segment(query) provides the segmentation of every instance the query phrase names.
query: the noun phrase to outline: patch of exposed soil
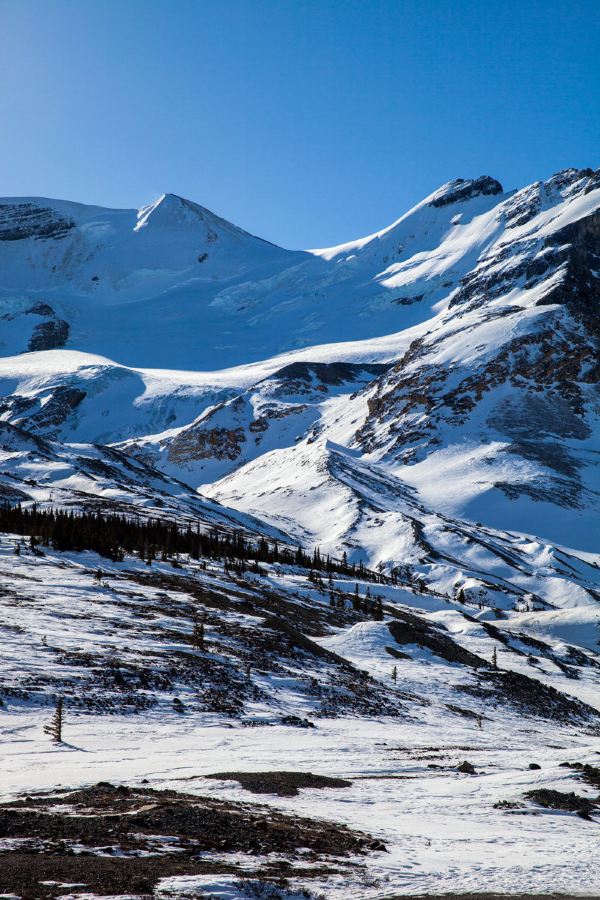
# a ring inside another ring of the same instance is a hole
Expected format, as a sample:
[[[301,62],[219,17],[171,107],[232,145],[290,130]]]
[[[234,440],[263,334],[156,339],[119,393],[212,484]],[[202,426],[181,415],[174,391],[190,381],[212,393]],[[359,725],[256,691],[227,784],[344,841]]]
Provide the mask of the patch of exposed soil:
[[[589,818],[590,814],[598,809],[598,804],[596,800],[580,796],[573,792],[569,793],[548,789],[536,789],[526,793],[525,797],[545,808],[558,810],[575,812],[583,818]]]
[[[390,633],[398,645],[414,644],[428,649],[438,656],[449,662],[477,668],[487,666],[486,661],[458,644],[442,630],[442,626],[434,626],[415,615],[402,610],[396,620],[387,623]]]
[[[584,764],[575,762],[577,763],[562,763],[561,765],[565,767],[575,769],[579,777],[586,783],[597,789],[600,789],[600,768],[589,764]]]
[[[275,794],[279,796],[297,796],[300,789],[311,788],[345,788],[351,786],[352,782],[341,778],[323,776],[310,773],[282,771],[253,772],[238,772],[218,773],[205,776],[212,779],[237,781],[244,789],[256,794]]]
[[[353,864],[346,858],[384,847],[367,835],[330,822],[281,814],[266,807],[222,801],[178,792],[125,787],[102,782],[90,788],[47,795],[39,794],[0,806],[0,892],[29,900],[45,900],[65,893],[64,883],[72,884],[72,895],[93,891],[96,895],[151,896],[159,880],[173,875],[234,872],[244,877],[257,874],[270,879],[280,879],[290,872],[290,859],[301,863],[303,876],[319,875]],[[249,871],[227,860],[230,853],[244,853],[257,858],[257,866]],[[261,860],[266,854],[283,854],[284,861]],[[202,859],[205,852],[213,854],[210,863]],[[342,781],[310,776],[321,781]],[[215,861],[214,854],[222,854],[224,859]]]
[[[509,703],[529,715],[565,723],[586,723],[597,729],[599,721],[598,712],[584,702],[566,695],[551,686],[517,672],[504,670],[490,670],[480,674],[478,686],[459,686],[458,690],[498,703]]]

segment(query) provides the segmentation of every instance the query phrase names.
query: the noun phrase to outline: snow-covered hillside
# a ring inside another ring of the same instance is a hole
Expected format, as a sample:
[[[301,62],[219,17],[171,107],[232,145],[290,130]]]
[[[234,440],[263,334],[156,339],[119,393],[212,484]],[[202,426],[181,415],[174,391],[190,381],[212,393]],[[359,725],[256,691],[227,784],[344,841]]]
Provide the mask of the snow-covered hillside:
[[[168,194],[140,210],[113,210],[39,198],[0,199],[0,497],[12,508],[69,510],[228,536],[227,548],[197,555],[141,544],[98,558],[88,525],[66,551],[53,536],[22,531],[0,536],[0,720],[15,759],[2,789],[15,792],[109,779],[149,779],[152,787],[179,787],[170,753],[182,754],[185,779],[236,769],[287,769],[294,765],[368,785],[313,809],[362,832],[377,831],[369,847],[385,844],[391,855],[331,863],[330,878],[315,855],[309,876],[300,855],[278,857],[302,872],[291,882],[329,897],[381,897],[445,890],[573,890],[587,877],[588,842],[576,813],[600,822],[590,790],[559,808],[575,863],[571,880],[559,874],[550,857],[565,848],[551,812],[535,822],[549,850],[513,872],[481,844],[459,863],[462,844],[488,828],[513,848],[532,838],[525,818],[548,808],[539,800],[572,785],[581,770],[559,765],[585,760],[593,784],[600,706],[600,170],[571,170],[510,193],[491,177],[449,182],[379,233],[325,250],[289,251],[258,239],[190,201]],[[76,763],[67,777],[62,750],[26,785],[18,773],[19,752],[38,753],[40,728],[57,696],[63,696],[72,728],[94,759]],[[118,716],[120,739],[132,746],[126,762],[106,750],[103,736],[106,715]],[[244,790],[203,778],[184,789],[242,801]],[[227,884],[232,858],[212,857],[223,880],[210,896],[254,896]],[[215,736],[207,762],[190,762],[189,734],[202,741],[210,725]],[[171,862],[162,874],[209,879],[213,870]],[[421,785],[432,802],[431,818],[410,824]],[[388,778],[406,779],[404,800],[392,799]],[[386,814],[376,827],[369,820],[373,802]],[[240,877],[255,872],[240,855],[235,864]],[[260,877],[280,878],[283,871],[261,864]],[[455,769],[461,757],[474,757],[475,771]],[[147,728],[160,734],[155,748],[147,748]],[[543,770],[523,769],[535,755]],[[240,534],[253,545],[240,553]],[[180,878],[174,896],[187,896]]]
[[[395,585],[339,576],[317,583],[300,567],[267,563],[238,575],[219,560],[146,561],[129,553],[118,563],[91,553],[60,552],[7,534],[0,541],[0,578],[11,587],[0,596],[0,719],[4,765],[0,777],[0,891],[29,898],[105,895],[108,884],[123,898],[206,896],[288,898],[288,893],[245,893],[244,882],[275,883],[310,892],[294,896],[363,900],[427,891],[574,891],[583,879],[592,891],[600,887],[592,861],[599,820],[593,787],[597,782],[599,656],[590,635],[597,631],[598,605],[574,606],[565,616],[547,609],[489,621],[468,585],[461,601],[405,581]],[[276,811],[295,816],[316,837],[315,817],[365,833],[352,854],[344,851],[344,831],[337,834],[324,859],[308,851],[306,834],[279,848],[270,846],[267,829]],[[211,816],[179,821],[184,802],[199,808],[217,801],[246,804],[231,810],[235,820],[243,813],[252,820],[232,842],[220,821],[216,843]],[[148,790],[138,813],[161,809],[162,824],[125,817],[111,804]],[[63,744],[52,746],[45,732],[57,694],[64,698]],[[69,789],[94,785],[83,806],[74,805]],[[146,864],[144,890],[131,888],[140,856]],[[383,621],[369,613],[369,595],[383,597]],[[105,830],[94,833],[90,819],[100,813]],[[55,820],[47,819],[46,805],[56,803]],[[166,817],[171,802],[181,813]],[[122,861],[118,874],[113,871],[114,856]]]

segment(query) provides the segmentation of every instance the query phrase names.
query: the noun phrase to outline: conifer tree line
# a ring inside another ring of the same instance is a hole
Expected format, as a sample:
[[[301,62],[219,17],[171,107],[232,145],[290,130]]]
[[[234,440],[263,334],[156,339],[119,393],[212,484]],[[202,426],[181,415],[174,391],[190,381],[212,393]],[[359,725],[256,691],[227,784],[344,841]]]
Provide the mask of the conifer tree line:
[[[384,583],[390,579],[359,564],[349,564],[345,553],[340,561],[328,556],[322,556],[318,548],[309,554],[299,546],[295,549],[281,545],[277,541],[270,543],[263,537],[253,542],[247,538],[241,530],[227,530],[214,527],[203,531],[198,523],[195,527],[190,523],[183,527],[175,522],[152,518],[135,518],[120,514],[101,512],[77,512],[51,508],[39,508],[35,505],[24,507],[3,502],[0,506],[0,532],[8,532],[29,537],[32,550],[38,545],[49,546],[61,552],[90,550],[114,561],[122,561],[125,554],[137,554],[148,562],[158,558],[171,559],[182,553],[196,560],[204,558],[236,562],[235,571],[244,572],[248,561],[294,565],[308,569],[315,573],[339,574],[364,580]]]

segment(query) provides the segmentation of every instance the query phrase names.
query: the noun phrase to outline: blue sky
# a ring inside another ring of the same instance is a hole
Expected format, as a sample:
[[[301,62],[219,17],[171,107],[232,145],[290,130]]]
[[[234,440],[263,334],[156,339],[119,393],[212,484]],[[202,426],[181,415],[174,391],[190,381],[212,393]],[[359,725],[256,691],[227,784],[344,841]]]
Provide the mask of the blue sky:
[[[0,0],[0,195],[45,195],[115,206],[140,206],[166,191],[189,197],[253,232],[288,247],[316,247],[342,242],[384,227],[438,185],[453,178],[490,174],[512,189],[568,166],[600,166],[600,1],[458,0],[211,0]]]

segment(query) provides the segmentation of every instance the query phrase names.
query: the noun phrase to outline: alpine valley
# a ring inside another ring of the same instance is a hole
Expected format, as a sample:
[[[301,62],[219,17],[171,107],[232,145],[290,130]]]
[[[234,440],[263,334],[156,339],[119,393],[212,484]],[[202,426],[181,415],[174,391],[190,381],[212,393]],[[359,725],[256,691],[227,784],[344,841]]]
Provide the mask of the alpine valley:
[[[428,895],[599,895],[600,877],[596,859],[600,821],[600,171],[569,169],[514,192],[489,176],[449,182],[377,234],[327,249],[290,252],[247,233],[195,203],[169,193],[141,210],[116,210],[32,197],[0,199],[0,895],[32,900],[63,897],[378,900]]]

